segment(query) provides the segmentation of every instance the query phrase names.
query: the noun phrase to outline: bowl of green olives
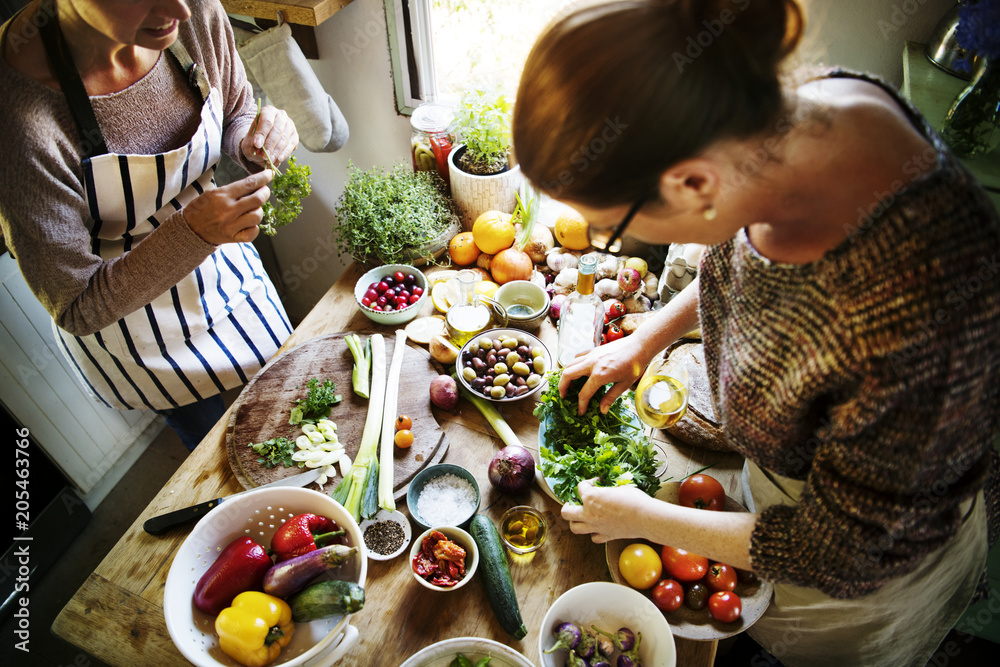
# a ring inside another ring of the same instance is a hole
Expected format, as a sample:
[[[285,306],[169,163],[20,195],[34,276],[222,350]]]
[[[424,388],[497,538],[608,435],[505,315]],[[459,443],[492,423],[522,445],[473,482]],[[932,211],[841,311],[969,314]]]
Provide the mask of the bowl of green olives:
[[[527,332],[512,328],[499,328],[485,331],[473,337],[461,349],[458,356],[458,380],[470,391],[491,401],[501,403],[518,401],[539,392],[545,383],[544,374],[553,367],[552,354],[539,338]]]

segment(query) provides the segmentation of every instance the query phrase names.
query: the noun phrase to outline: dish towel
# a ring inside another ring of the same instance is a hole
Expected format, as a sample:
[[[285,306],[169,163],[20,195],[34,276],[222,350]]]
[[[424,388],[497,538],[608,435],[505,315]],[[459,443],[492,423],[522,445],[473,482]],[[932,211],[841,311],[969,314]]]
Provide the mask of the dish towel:
[[[294,122],[302,145],[312,152],[332,152],[341,148],[348,140],[349,130],[347,122],[336,103],[322,86],[292,35],[289,24],[284,23],[256,34],[236,29],[237,49],[252,84],[263,91],[275,107],[285,110]]]

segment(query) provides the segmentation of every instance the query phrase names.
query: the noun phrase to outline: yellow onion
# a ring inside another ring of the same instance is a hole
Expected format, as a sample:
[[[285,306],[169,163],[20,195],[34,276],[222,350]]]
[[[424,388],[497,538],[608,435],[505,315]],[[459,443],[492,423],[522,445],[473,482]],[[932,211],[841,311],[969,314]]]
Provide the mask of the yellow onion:
[[[515,280],[529,280],[533,269],[532,259],[524,252],[511,247],[496,254],[490,264],[490,271],[496,283],[503,284]]]
[[[543,224],[535,224],[531,232],[523,249],[528,255],[534,263],[539,264],[545,263],[547,254],[554,246],[554,238],[550,229]]]

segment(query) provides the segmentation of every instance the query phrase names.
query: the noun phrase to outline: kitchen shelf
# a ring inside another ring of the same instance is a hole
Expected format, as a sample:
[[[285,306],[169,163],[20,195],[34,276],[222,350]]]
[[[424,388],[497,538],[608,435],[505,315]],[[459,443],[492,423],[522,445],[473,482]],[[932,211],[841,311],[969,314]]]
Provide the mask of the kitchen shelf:
[[[221,0],[223,6],[227,13],[274,21],[280,12],[283,21],[298,25],[317,26],[354,0],[286,0],[282,2],[271,2],[264,0]]]

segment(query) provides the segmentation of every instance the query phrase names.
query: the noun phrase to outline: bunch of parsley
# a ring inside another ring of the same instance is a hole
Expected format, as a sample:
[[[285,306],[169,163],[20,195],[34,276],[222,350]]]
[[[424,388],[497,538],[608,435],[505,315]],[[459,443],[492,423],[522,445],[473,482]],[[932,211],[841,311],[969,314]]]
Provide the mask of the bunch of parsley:
[[[310,182],[311,168],[307,165],[301,165],[297,163],[293,155],[288,161],[285,173],[275,170],[273,179],[269,186],[271,190],[271,199],[262,206],[263,217],[259,227],[262,232],[269,236],[274,236],[279,228],[288,224],[296,219],[302,212],[301,200],[311,194],[311,186]]]
[[[611,385],[600,388],[592,399],[583,415],[577,414],[578,394],[586,378],[576,379],[569,387],[565,398],[560,397],[558,387],[562,370],[548,374],[548,385],[534,413],[544,425],[547,447],[541,447],[541,466],[543,474],[552,485],[554,494],[563,502],[580,503],[577,486],[581,480],[593,479],[596,486],[617,486],[633,484],[652,497],[659,490],[660,482],[656,475],[655,451],[642,426],[634,420],[628,403],[631,392],[616,400],[606,415],[599,410],[600,399]]]
[[[268,468],[276,467],[279,463],[289,468],[295,465],[291,457],[295,450],[295,441],[282,436],[256,444],[252,443],[248,445],[257,454],[262,457],[256,461]]]
[[[308,394],[304,399],[298,399],[290,414],[289,424],[296,425],[305,422],[311,422],[329,416],[332,406],[341,401],[341,395],[335,393],[335,383],[328,379],[321,384],[317,378],[312,378],[307,382]]]

